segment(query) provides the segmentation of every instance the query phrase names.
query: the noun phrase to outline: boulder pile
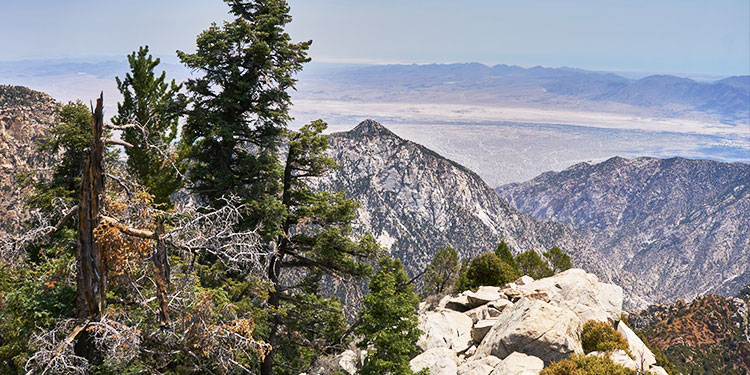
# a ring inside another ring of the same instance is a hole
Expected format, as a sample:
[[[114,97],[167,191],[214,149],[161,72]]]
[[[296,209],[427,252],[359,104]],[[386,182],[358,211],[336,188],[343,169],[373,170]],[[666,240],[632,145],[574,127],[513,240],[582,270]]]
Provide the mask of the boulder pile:
[[[535,375],[551,363],[567,358],[572,354],[583,354],[581,331],[584,323],[590,320],[610,322],[629,343],[629,353],[621,350],[607,353],[593,352],[588,355],[608,356],[615,362],[636,370],[646,370],[656,374],[665,374],[664,370],[657,366],[653,355],[646,346],[620,318],[622,313],[623,291],[619,286],[600,282],[596,276],[579,269],[571,269],[550,277],[538,280],[525,276],[502,287],[483,286],[474,291],[466,291],[456,296],[445,296],[435,307],[422,303],[419,310],[419,327],[423,332],[416,346],[423,352],[411,360],[410,365],[415,372],[427,367],[431,375]],[[357,372],[349,365],[345,371],[353,375]],[[351,352],[340,358],[352,358]]]

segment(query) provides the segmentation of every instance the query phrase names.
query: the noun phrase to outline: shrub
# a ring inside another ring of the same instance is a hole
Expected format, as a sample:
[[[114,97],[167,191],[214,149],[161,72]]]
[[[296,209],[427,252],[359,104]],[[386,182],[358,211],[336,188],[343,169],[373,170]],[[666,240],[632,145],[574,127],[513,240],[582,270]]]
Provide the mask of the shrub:
[[[470,288],[475,288],[481,286],[501,286],[518,278],[519,276],[516,270],[511,266],[501,260],[498,256],[493,253],[485,253],[472,260],[467,273]]]
[[[609,323],[590,320],[585,323],[582,330],[581,339],[584,352],[589,353],[593,351],[610,351],[620,349],[628,351],[628,344],[624,337],[619,332],[615,331]]]
[[[459,271],[459,267],[458,256],[456,250],[450,247],[445,248],[441,247],[438,250],[431,263],[427,268],[424,279],[424,286],[423,292],[424,296],[428,296],[436,294],[439,295],[449,292],[454,283]]]
[[[560,248],[555,246],[550,249],[549,251],[544,253],[544,257],[548,259],[551,264],[553,269],[557,273],[565,271],[571,268],[572,264],[569,255],[565,254]]]
[[[554,272],[534,250],[529,250],[520,254],[515,258],[522,273],[536,279],[540,279],[554,275]]]
[[[593,355],[589,356],[573,354],[570,358],[554,363],[542,370],[538,375],[631,375],[637,375],[636,371],[617,364],[607,357],[602,357]]]

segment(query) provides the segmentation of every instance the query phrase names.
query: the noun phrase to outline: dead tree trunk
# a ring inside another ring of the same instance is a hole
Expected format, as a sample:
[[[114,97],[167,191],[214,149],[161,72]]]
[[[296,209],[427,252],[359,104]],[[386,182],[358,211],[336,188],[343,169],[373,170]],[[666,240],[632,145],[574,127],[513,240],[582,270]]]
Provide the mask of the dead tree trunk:
[[[154,235],[156,246],[152,259],[152,266],[156,287],[156,295],[160,308],[159,317],[161,326],[165,327],[170,324],[170,320],[168,312],[167,289],[170,281],[170,270],[165,243],[161,237],[164,233],[164,226],[163,222],[160,218],[157,223],[156,230]]]
[[[101,215],[100,211],[103,204],[104,180],[103,161],[104,157],[103,118],[103,93],[102,93],[92,114],[92,131],[93,139],[90,152],[84,167],[82,179],[81,200],[79,204],[78,245],[76,257],[77,277],[77,310],[78,316],[81,320],[100,321],[106,306],[107,272],[101,249],[94,233],[101,220]],[[78,337],[75,347],[76,354],[85,358],[92,364],[101,363],[101,355],[96,348],[88,331],[84,330]]]

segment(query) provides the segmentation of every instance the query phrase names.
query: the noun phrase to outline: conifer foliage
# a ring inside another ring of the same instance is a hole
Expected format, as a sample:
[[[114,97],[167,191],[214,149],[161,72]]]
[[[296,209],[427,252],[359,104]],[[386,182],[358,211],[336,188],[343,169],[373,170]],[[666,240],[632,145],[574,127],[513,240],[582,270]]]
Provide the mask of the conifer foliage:
[[[424,277],[423,294],[427,296],[436,294],[437,295],[443,294],[451,291],[459,271],[459,267],[458,256],[456,250],[450,247],[445,248],[440,247],[426,271]]]
[[[220,208],[222,197],[236,196],[245,209],[237,229],[250,229],[259,232],[268,251],[268,268],[262,278],[270,284],[267,300],[268,319],[261,323],[261,331],[272,349],[261,361],[262,375],[303,372],[316,355],[331,344],[329,329],[318,324],[324,320],[338,326],[340,319],[333,316],[311,322],[309,313],[291,314],[287,313],[319,310],[341,315],[340,306],[321,297],[321,281],[332,277],[342,280],[367,276],[372,269],[364,260],[377,254],[379,249],[370,235],[359,241],[352,240],[350,222],[354,217],[355,203],[344,198],[343,193],[313,191],[309,185],[310,179],[322,176],[336,164],[323,154],[328,145],[327,137],[322,134],[327,124],[317,120],[296,131],[288,130],[290,99],[288,91],[294,88],[293,74],[301,70],[311,42],[293,43],[283,27],[292,20],[285,0],[227,0],[235,19],[220,26],[214,24],[198,36],[196,53],[177,52],[184,64],[202,74],[186,83],[191,103],[182,138],[182,146],[192,191],[208,203]]]
[[[363,340],[357,345],[361,348],[368,349],[368,354],[360,373],[364,375],[409,375],[413,374],[408,362],[419,353],[416,343],[421,333],[417,326],[418,324],[416,310],[419,299],[415,294],[400,260],[384,257],[378,263],[379,269],[371,279],[369,286],[369,291],[364,300],[364,308],[361,314],[361,324],[355,332],[363,336]]]
[[[125,126],[122,136],[123,140],[132,146],[125,148],[127,159],[127,166],[131,174],[154,195],[156,204],[169,204],[169,196],[181,185],[181,179],[171,160],[174,156],[162,154],[176,138],[179,116],[185,104],[184,99],[178,95],[181,85],[176,84],[174,80],[167,82],[165,71],[157,76],[154,70],[161,60],[150,55],[148,46],[144,46],[127,57],[131,71],[127,73],[123,79],[116,77],[117,86],[124,99],[118,105],[118,113],[112,120],[113,124]]]

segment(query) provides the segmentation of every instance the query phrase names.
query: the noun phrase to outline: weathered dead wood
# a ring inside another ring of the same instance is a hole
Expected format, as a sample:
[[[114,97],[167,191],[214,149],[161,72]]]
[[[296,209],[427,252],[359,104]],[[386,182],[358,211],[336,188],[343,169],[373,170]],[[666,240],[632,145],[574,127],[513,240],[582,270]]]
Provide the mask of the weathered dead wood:
[[[111,139],[107,139],[103,142],[106,144],[111,145],[117,145],[122,146],[126,148],[131,148],[135,147],[131,144],[127,142],[121,140]]]
[[[77,314],[82,320],[99,321],[106,307],[107,272],[101,248],[93,233],[101,221],[100,212],[103,205],[105,183],[103,167],[104,153],[103,130],[103,93],[102,93],[92,114],[92,143],[90,153],[86,161],[82,176],[81,197],[78,212],[78,245],[76,257],[77,276]],[[100,362],[102,356],[97,352],[91,336],[85,330],[79,337],[75,346],[76,354],[87,359],[91,363],[95,364]]]
[[[129,227],[120,223],[115,219],[104,215],[100,216],[101,221],[114,226],[121,232],[128,235],[144,239],[157,239],[155,232],[147,230]]]
[[[152,256],[152,269],[154,274],[154,278],[156,286],[156,294],[159,304],[160,309],[159,316],[161,326],[169,326],[170,320],[168,311],[167,288],[170,282],[170,267],[167,255],[166,245],[162,237],[164,233],[164,225],[162,220],[158,220],[155,236],[156,242],[156,249]]]

